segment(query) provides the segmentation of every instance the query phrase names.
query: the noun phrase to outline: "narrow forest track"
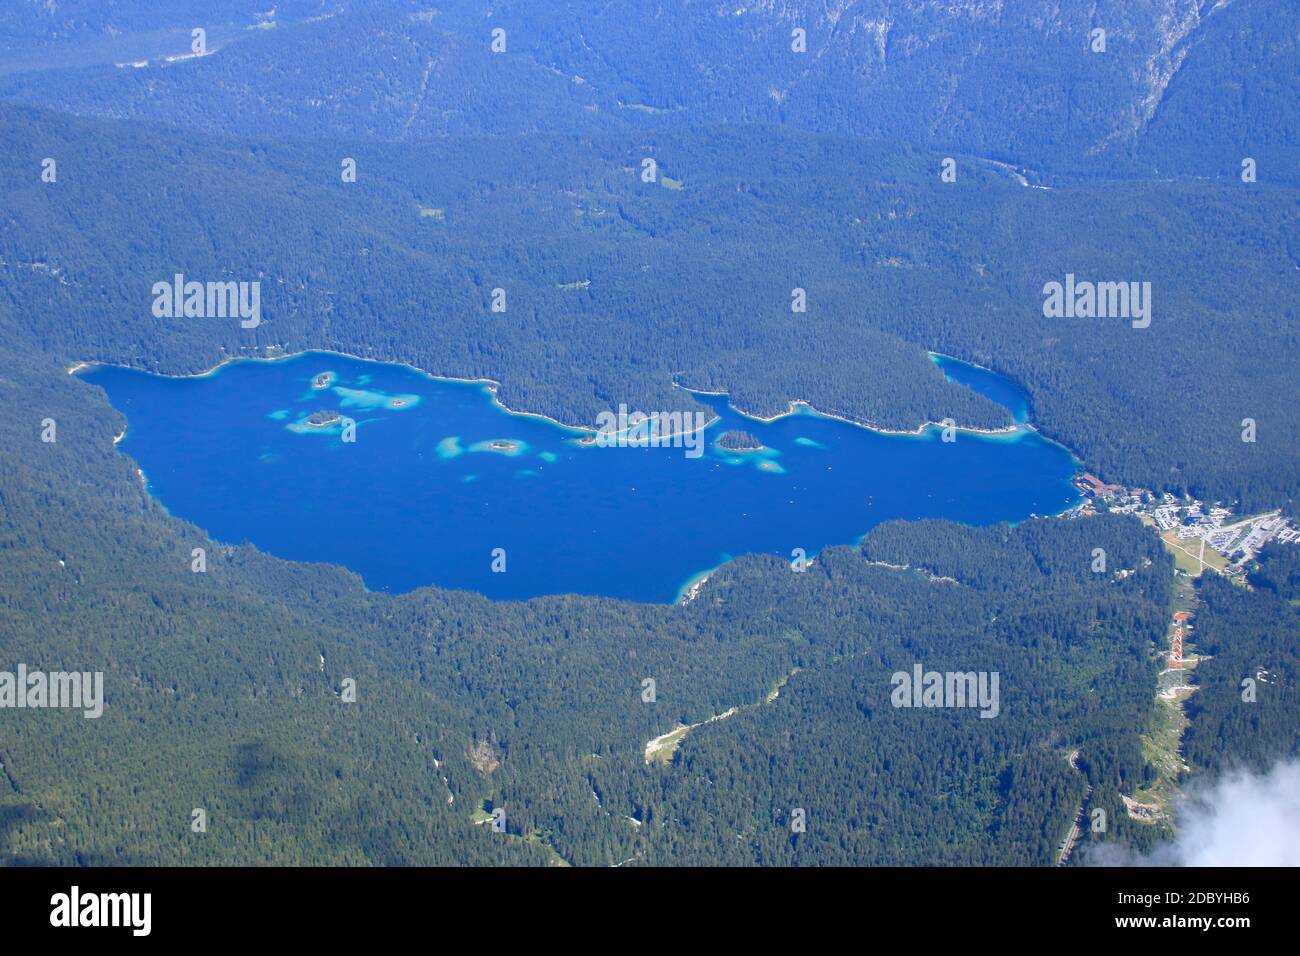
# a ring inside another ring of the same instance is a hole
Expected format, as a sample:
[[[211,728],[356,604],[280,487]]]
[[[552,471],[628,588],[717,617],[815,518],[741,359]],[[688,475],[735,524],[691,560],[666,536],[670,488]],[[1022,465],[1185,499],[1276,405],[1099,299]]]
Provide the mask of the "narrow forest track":
[[[801,667],[795,667],[776,682],[772,689],[761,702],[733,706],[721,713],[694,724],[679,724],[671,730],[647,742],[644,749],[644,755],[646,764],[656,761],[669,764],[678,746],[688,733],[696,728],[729,718],[742,710],[770,704],[777,700],[782,690],[793,676],[800,671]]]
[[[1058,856],[1057,865],[1062,867],[1066,865],[1077,842],[1082,833],[1082,827],[1085,817],[1087,805],[1093,789],[1092,785],[1088,784],[1069,831],[1062,845]],[[1077,763],[1079,752],[1077,748],[1067,756],[1067,761],[1071,768],[1082,775]]]

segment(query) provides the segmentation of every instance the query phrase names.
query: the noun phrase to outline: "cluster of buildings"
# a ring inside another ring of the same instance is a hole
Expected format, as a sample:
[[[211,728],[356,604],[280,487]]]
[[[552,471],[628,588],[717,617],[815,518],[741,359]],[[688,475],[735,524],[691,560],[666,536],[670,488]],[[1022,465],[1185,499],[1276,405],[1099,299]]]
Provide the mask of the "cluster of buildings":
[[[1167,542],[1183,550],[1204,555],[1202,548],[1212,549],[1227,562],[1223,573],[1233,576],[1241,573],[1244,565],[1255,557],[1269,541],[1300,545],[1300,530],[1278,511],[1242,518],[1233,515],[1230,509],[1217,504],[1209,505],[1189,497],[1180,498],[1168,492],[1157,494],[1144,489],[1131,489],[1102,482],[1090,473],[1076,477],[1075,484],[1087,499],[1071,511],[1073,515],[1084,516],[1106,510],[1115,513],[1136,515],[1157,527]]]

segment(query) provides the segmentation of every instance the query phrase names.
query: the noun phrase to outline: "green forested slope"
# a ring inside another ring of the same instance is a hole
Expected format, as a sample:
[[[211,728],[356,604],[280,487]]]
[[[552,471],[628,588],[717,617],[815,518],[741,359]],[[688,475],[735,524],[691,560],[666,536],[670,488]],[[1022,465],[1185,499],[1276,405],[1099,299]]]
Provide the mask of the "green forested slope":
[[[1006,411],[942,378],[927,348],[1011,374],[1031,392],[1034,423],[1107,479],[1240,502],[1244,511],[1291,506],[1296,499],[1297,189],[1282,164],[1295,139],[1289,106],[1294,39],[1249,3],[1212,11],[1174,39],[1150,2],[1101,9],[1116,24],[1112,61],[1080,60],[1081,3],[1013,37],[978,4],[950,4],[946,31],[902,18],[882,37],[870,3],[814,45],[823,74],[785,75],[789,21],[753,10],[683,35],[681,10],[659,10],[654,30],[633,29],[625,5],[546,16],[510,3],[512,59],[492,59],[475,5],[343,4],[337,18],[313,0],[283,4],[275,30],[243,30],[256,10],[231,0],[211,35],[222,51],[201,61],[137,72],[107,65],[140,35],[150,57],[186,34],[191,2],[158,19],[135,3],[32,5],[0,12],[0,95],[99,116],[88,120],[0,102],[0,666],[104,671],[105,715],[0,709],[0,859],[7,863],[1050,864],[1088,784],[1114,823],[1106,838],[1145,847],[1161,833],[1127,820],[1117,802],[1151,774],[1140,755],[1168,620],[1170,563],[1153,534],[1120,517],[978,529],[933,522],[882,525],[857,549],[830,549],[803,575],[768,557],[730,562],[683,608],[564,596],[498,604],[469,593],[370,594],[344,569],[279,561],[174,519],[146,496],[132,461],[113,446],[125,423],[100,391],[66,372],[75,361],[114,362],[165,373],[196,373],[224,359],[321,348],[410,363],[433,373],[496,379],[505,404],[579,424],[618,404],[665,410],[695,405],[681,385],[729,392],[739,409],[770,416],[797,399],[854,420],[902,430],[943,417],[981,428],[1007,425]],[[1294,561],[1271,553],[1252,574],[1253,594],[1205,579],[1195,638],[1205,652],[1184,755],[1198,772],[1294,754]],[[178,271],[198,280],[261,280],[264,323],[154,318],[150,287]],[[1065,276],[1153,283],[1153,324],[1043,318],[1042,285]],[[913,666],[1000,674],[1000,716],[890,706],[890,674]],[[687,733],[668,762],[645,763],[647,740],[730,712]],[[977,155],[1042,165],[1026,185]],[[1144,119],[1144,84],[1181,63]],[[1243,149],[1261,159],[1258,184],[1237,178]],[[1262,678],[1257,704],[1241,704],[1239,682]],[[505,809],[505,834],[482,822],[485,808]],[[1112,574],[1090,572],[1095,547],[1107,550]],[[1094,154],[1092,146],[1136,121],[1139,128]],[[194,807],[208,811],[208,833],[189,832]],[[358,160],[357,183],[339,180],[344,156]],[[207,573],[190,572],[192,548],[207,549]],[[790,312],[793,288],[807,290],[808,313]],[[944,156],[957,158],[957,182],[940,181]],[[58,182],[40,181],[44,158],[58,161]],[[1258,442],[1240,441],[1245,417],[1258,422]],[[658,161],[658,181],[638,177],[645,158]],[[58,441],[40,441],[43,420],[57,421]],[[1059,60],[1041,60],[1043,30]],[[499,286],[509,309],[488,309]]]
[[[673,130],[717,124],[766,124],[860,138],[881,138],[988,156],[1051,174],[1080,165],[1110,167],[1131,160],[1150,174],[1167,175],[1173,168],[1204,176],[1210,156],[1231,162],[1270,148],[1278,159],[1270,175],[1295,175],[1285,149],[1296,147],[1297,12],[1293,4],[1244,0],[1225,5],[1209,0],[999,0],[810,2],[714,4],[711,0],[690,0],[648,8],[635,0],[557,2],[446,0],[434,6],[412,0],[293,0],[270,7],[246,0],[209,3],[120,0],[113,4],[64,0],[56,5],[16,4],[0,12],[0,96],[87,115],[148,119],[219,134],[419,141],[450,135]],[[213,55],[168,64],[163,56],[189,53],[192,27],[206,27]],[[492,31],[505,30],[505,52],[491,52]],[[1091,50],[1094,29],[1106,30],[1105,52]],[[803,30],[804,53],[793,52],[794,30]],[[115,66],[148,59],[146,68]]]
[[[321,347],[409,362],[434,373],[496,378],[506,405],[588,425],[609,407],[680,408],[694,404],[674,383],[730,392],[740,409],[770,416],[800,398],[827,412],[896,429],[946,417],[984,428],[1007,424],[1005,411],[944,379],[922,353],[930,348],[987,364],[1020,380],[1032,394],[1035,422],[1106,478],[1268,508],[1295,500],[1297,421],[1289,412],[1298,285],[1295,190],[1262,182],[1113,182],[1039,191],[964,159],[956,183],[940,182],[938,155],[761,130],[699,132],[642,140],[551,137],[463,140],[413,148],[240,144],[4,108],[0,154],[14,174],[3,215],[0,261],[20,334],[63,359],[112,361],[167,372],[200,371],[227,356]],[[261,278],[264,322],[250,331],[231,321],[154,319],[150,286],[178,272],[194,278]],[[1045,319],[1042,286],[1066,275],[1152,283],[1152,325],[1138,330],[1122,319]],[[684,189],[642,182],[636,172],[647,155]],[[39,159],[52,153],[61,163],[58,183],[40,183]],[[358,182],[340,182],[340,159],[356,154]],[[808,313],[790,312],[794,288],[807,290]],[[495,288],[505,289],[507,312],[489,311]],[[1240,440],[1246,417],[1257,422],[1257,442]]]
[[[1195,616],[1193,638],[1197,653],[1209,656],[1196,669],[1197,692],[1188,700],[1187,710],[1192,722],[1185,739],[1185,756],[1194,768],[1220,772],[1244,767],[1263,773],[1277,761],[1300,756],[1300,685],[1300,564],[1294,547],[1276,545],[1266,550],[1249,576],[1252,593],[1230,586],[1214,576],[1205,576],[1197,590],[1204,604]]]
[[[107,687],[104,715],[96,721],[60,711],[0,711],[4,852],[8,862],[547,862],[557,852],[572,863],[725,859],[731,862],[1043,862],[1078,783],[1063,762],[1064,748],[1127,735],[1150,690],[1149,642],[1161,631],[1167,570],[1153,540],[1131,521],[1033,522],[1016,531],[925,524],[916,533],[954,552],[983,551],[992,564],[1017,569],[1017,589],[940,582],[874,565],[850,549],[831,550],[803,575],[772,559],[747,558],[723,568],[696,601],[676,609],[566,596],[511,604],[431,588],[398,597],[368,593],[343,570],[285,562],[214,543],[148,500],[129,460],[112,450],[120,420],[103,398],[39,352],[4,347],[0,413],[6,455],[0,463],[0,631],[5,659],[37,668],[103,670]],[[995,721],[888,707],[889,674],[917,659],[929,667],[1001,671],[1003,710]],[[673,727],[763,699],[794,668],[801,668],[776,700],[692,733],[671,766],[645,766],[644,743]],[[965,794],[959,823],[941,804],[926,802],[900,818],[893,811],[913,800],[916,774]],[[851,819],[869,815],[884,832],[827,830],[826,801],[852,793]],[[1157,563],[1122,582],[1087,571],[1092,546],[1106,546],[1121,564]],[[801,791],[815,825],[801,844],[790,844],[780,813]],[[741,802],[717,806],[696,792],[702,768],[735,781]],[[507,836],[470,822],[484,800],[506,810]],[[190,571],[191,547],[209,550],[207,573]],[[208,810],[208,833],[188,832],[193,808]],[[39,421],[58,421],[58,441],[41,443]],[[337,696],[346,677],[357,680],[356,704]],[[658,682],[653,705],[639,698],[646,676]],[[763,771],[778,743],[783,775]]]

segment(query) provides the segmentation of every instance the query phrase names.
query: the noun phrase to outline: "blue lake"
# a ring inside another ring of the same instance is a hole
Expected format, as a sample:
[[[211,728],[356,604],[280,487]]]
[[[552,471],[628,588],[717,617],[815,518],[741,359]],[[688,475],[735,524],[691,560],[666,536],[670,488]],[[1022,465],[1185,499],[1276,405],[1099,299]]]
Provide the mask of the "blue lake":
[[[1022,425],[1028,422],[1030,411],[1029,397],[1017,384],[985,368],[964,362],[949,356],[931,353],[931,359],[949,381],[970,388],[1009,410],[1015,422]]]
[[[488,384],[438,380],[411,369],[321,352],[278,361],[238,361],[199,377],[164,377],[111,366],[83,372],[129,420],[119,450],[139,462],[151,494],[173,513],[203,528],[217,541],[252,544],[284,559],[337,563],[358,572],[370,589],[401,592],[425,585],[471,589],[499,599],[573,592],[656,602],[672,602],[693,578],[741,553],[762,552],[789,558],[796,547],[811,556],[826,545],[854,542],[882,520],[941,517],[979,525],[1058,513],[1079,500],[1071,484],[1076,464],[1068,451],[1027,429],[993,437],[963,431],[949,444],[933,426],[920,435],[888,435],[801,409],[769,423],[737,414],[721,396],[698,396],[721,417],[703,432],[703,455],[690,458],[683,447],[600,447],[582,443],[585,433],[501,408]],[[983,369],[942,367],[949,377],[1008,406],[1020,417],[1028,407],[1019,388]],[[758,437],[765,450],[739,453],[718,448],[717,438],[734,427]],[[312,426],[309,414],[335,410],[355,424],[355,441],[345,441],[344,422]],[[505,549],[505,573],[492,571],[494,549]]]

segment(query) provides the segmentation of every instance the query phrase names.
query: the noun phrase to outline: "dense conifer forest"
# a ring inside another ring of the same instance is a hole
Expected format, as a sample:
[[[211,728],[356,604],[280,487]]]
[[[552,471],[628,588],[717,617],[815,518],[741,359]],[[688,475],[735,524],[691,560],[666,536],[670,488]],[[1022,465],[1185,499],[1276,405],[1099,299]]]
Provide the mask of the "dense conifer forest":
[[[945,379],[924,355],[927,348],[986,364],[1024,384],[1032,398],[1035,423],[1107,479],[1265,510],[1295,501],[1297,427],[1287,364],[1297,300],[1295,191],[1261,183],[1255,191],[1196,181],[1033,190],[972,163],[954,185],[939,181],[940,156],[911,149],[752,130],[660,135],[653,140],[544,136],[399,147],[241,144],[78,120],[0,104],[0,148],[7,168],[38,167],[45,151],[64,156],[57,185],[30,176],[11,186],[0,248],[19,331],[64,361],[107,361],[168,373],[200,372],[231,356],[262,356],[320,348],[407,362],[435,374],[495,379],[505,405],[585,426],[618,402],[663,410],[699,408],[682,386],[728,392],[738,409],[768,417],[800,399],[827,413],[898,430],[948,418],[977,428],[1009,425],[1007,411]],[[1046,319],[1040,286],[1067,274],[1127,276],[1136,258],[1153,285],[1154,318],[1145,330],[1118,319]],[[176,274],[263,277],[262,324],[156,318],[148,289]],[[686,183],[681,190],[641,182],[643,154]],[[1087,225],[1113,215],[1131,246]],[[358,183],[340,182],[340,156],[358,160]],[[807,312],[791,312],[794,289],[806,292]],[[1241,441],[1246,418],[1256,422],[1256,442]],[[505,312],[491,311],[495,289],[503,289]]]
[[[1197,766],[1219,771],[1239,769],[1266,770],[1278,760],[1300,757],[1300,722],[1296,718],[1300,702],[1300,565],[1295,548],[1275,547],[1264,552],[1249,578],[1253,590],[1246,592],[1215,577],[1206,578],[1199,589],[1205,607],[1196,616],[1194,635],[1197,651],[1210,656],[1197,669],[1198,691],[1189,702],[1190,725],[1185,742],[1187,758]]]
[[[1008,410],[943,378],[928,350],[979,363],[1016,380],[1030,395],[1033,425],[1105,480],[1230,503],[1239,513],[1294,509],[1300,486],[1295,378],[1300,295],[1294,9],[1242,2],[1176,23],[1146,0],[1111,10],[1109,56],[1087,55],[1094,4],[1069,0],[1041,19],[1016,1],[1011,33],[980,4],[904,5],[887,27],[871,3],[843,23],[811,3],[702,12],[702,4],[636,5],[466,3],[278,1],[276,23],[249,1],[100,4],[81,1],[0,9],[0,668],[103,671],[104,715],[0,709],[0,862],[7,864],[1052,865],[1081,807],[1106,809],[1112,827],[1086,839],[1146,853],[1171,831],[1130,818],[1123,803],[1157,774],[1144,751],[1174,596],[1173,559],[1137,518],[1110,514],[974,528],[941,521],[892,522],[801,567],[755,554],[726,562],[682,605],[651,605],[568,595],[517,602],[434,588],[385,595],[342,567],[284,561],[171,516],[115,441],[129,423],[71,367],[100,361],[176,376],[316,348],[405,363],[437,375],[492,379],[505,406],[584,426],[613,406],[702,411],[691,390],[721,392],[750,415],[777,416],[799,401],[854,422],[905,432],[941,420],[994,431],[1012,424]],[[1300,567],[1293,548],[1265,551],[1241,588],[1209,573],[1196,583],[1196,684],[1181,756],[1204,778],[1298,755]],[[150,289],[175,275],[262,282],[262,323],[155,316]],[[1152,283],[1152,323],[1044,316],[1043,284],[1067,277]],[[997,677],[996,720],[971,707],[899,706],[896,678],[916,670]],[[205,14],[213,54],[170,63]],[[787,55],[803,17],[815,67]],[[507,24],[510,56],[490,52],[491,27]],[[1243,182],[1243,155],[1262,171]]]

